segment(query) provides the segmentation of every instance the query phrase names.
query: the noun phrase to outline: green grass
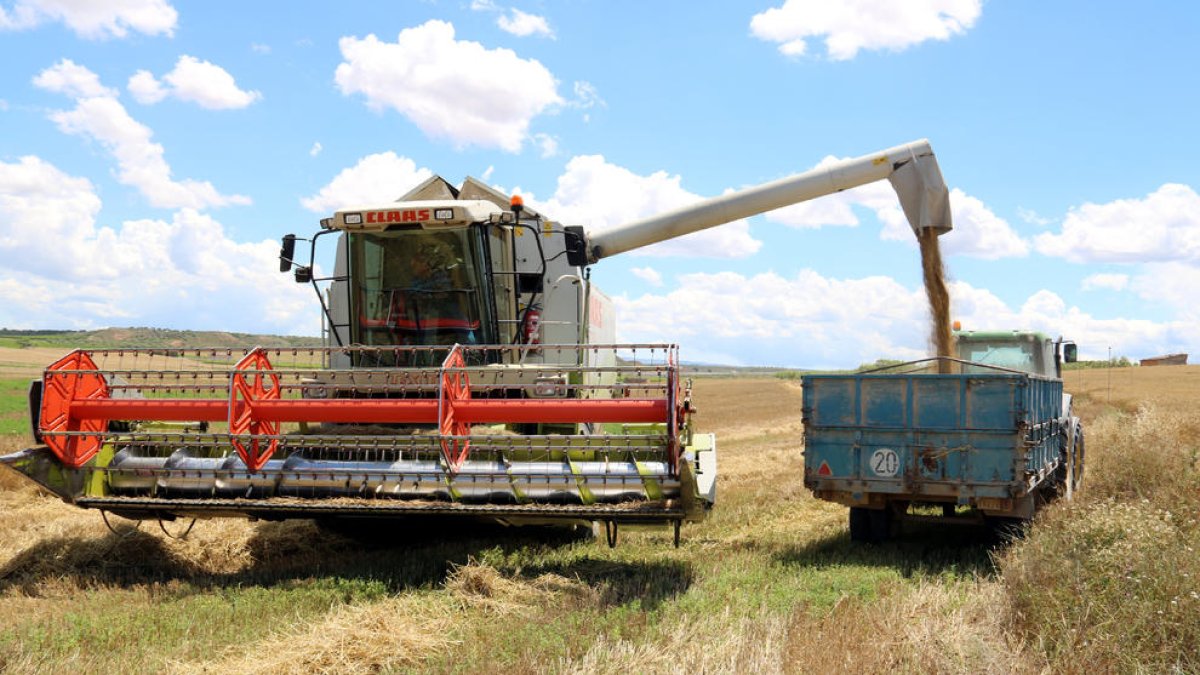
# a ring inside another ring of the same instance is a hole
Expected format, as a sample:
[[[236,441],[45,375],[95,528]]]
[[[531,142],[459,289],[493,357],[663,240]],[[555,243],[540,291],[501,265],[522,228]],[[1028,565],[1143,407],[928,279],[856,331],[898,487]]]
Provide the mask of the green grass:
[[[166,347],[182,348],[197,347],[244,347],[256,345],[267,347],[309,347],[322,345],[318,337],[275,336],[211,331],[192,331],[136,327],[132,328],[111,328],[89,331],[31,330],[0,329],[0,347],[17,348],[101,348]]]
[[[86,594],[59,616],[19,623],[0,634],[0,655],[36,654],[36,662],[54,663],[76,654],[86,654],[99,661],[111,661],[114,668],[132,655],[142,655],[152,667],[155,653],[190,659],[208,657],[208,647],[239,635],[252,639],[264,628],[275,629],[321,613],[340,603],[372,601],[387,593],[381,583],[359,580],[317,579],[287,587],[255,586],[204,592],[184,584],[169,584],[164,589],[123,591],[115,590]]]
[[[11,434],[29,434],[28,395],[29,380],[20,378],[14,379],[0,379],[0,435]]]

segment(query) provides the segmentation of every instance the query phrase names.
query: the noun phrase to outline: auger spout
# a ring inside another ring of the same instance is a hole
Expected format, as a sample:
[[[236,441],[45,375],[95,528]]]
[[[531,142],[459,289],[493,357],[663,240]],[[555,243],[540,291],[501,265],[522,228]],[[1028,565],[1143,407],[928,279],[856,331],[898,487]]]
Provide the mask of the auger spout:
[[[590,262],[752,216],[888,178],[897,193],[903,210],[913,230],[934,229],[941,235],[952,229],[948,192],[935,156],[927,140],[919,140],[868,155],[844,160],[772,182],[704,200],[669,212],[638,220],[607,230],[590,234],[587,253]]]

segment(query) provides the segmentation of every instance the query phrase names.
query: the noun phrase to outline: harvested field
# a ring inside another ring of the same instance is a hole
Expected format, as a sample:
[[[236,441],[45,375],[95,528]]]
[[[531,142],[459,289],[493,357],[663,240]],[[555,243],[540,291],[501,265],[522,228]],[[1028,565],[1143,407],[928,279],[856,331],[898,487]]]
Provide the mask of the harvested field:
[[[39,377],[47,365],[52,363],[67,353],[67,349],[50,347],[21,349],[5,347],[0,347],[0,379],[21,378],[27,379]]]
[[[685,526],[682,548],[672,549],[667,531],[623,532],[616,550],[580,533],[483,527],[377,528],[366,544],[306,522],[201,521],[187,541],[167,539],[153,522],[108,533],[97,514],[68,507],[0,471],[0,671],[62,672],[86,669],[152,672],[560,672],[676,672],[684,665],[694,672],[1083,672],[1200,670],[1200,558],[1193,549],[1200,538],[1200,417],[1193,409],[1200,387],[1200,367],[1069,371],[1066,382],[1088,427],[1088,473],[1085,490],[1073,504],[1055,504],[1042,513],[1025,540],[999,550],[985,536],[921,526],[885,547],[850,545],[844,508],[814,500],[801,486],[800,386],[775,379],[696,380],[697,428],[718,433],[721,471],[719,504],[707,523]],[[23,437],[0,437],[5,451],[22,446]]]

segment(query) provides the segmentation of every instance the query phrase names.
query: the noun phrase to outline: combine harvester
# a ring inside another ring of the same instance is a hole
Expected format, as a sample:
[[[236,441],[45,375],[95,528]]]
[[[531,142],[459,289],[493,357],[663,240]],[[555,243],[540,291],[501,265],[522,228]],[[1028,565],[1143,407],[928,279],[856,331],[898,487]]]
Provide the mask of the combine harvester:
[[[396,202],[338,210],[310,240],[306,260],[297,264],[295,235],[283,239],[281,270],[315,287],[325,318],[327,348],[235,351],[206,349],[78,350],[53,363],[31,389],[31,410],[37,446],[0,459],[70,503],[134,519],[177,520],[231,515],[265,519],[436,516],[476,517],[512,523],[603,523],[611,546],[620,523],[671,526],[702,520],[716,499],[716,439],[691,430],[689,393],[674,345],[616,345],[612,302],[589,282],[590,265],[600,259],[796,203],[888,178],[913,229],[950,230],[948,193],[928,141],[918,141],[705,201],[599,233],[561,226],[469,177],[459,189],[434,176]],[[337,234],[334,274],[320,278],[315,271],[317,244],[329,234]]]

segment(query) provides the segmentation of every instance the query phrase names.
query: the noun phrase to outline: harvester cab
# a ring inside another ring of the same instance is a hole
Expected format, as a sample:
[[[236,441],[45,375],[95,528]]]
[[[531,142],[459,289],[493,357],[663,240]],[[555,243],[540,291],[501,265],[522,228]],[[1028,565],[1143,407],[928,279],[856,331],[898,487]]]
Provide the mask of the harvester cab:
[[[674,526],[703,519],[716,499],[716,438],[692,431],[690,390],[674,344],[617,344],[613,303],[590,282],[590,265],[606,257],[878,180],[890,180],[914,231],[951,229],[948,193],[928,141],[918,141],[743,190],[603,231],[563,225],[471,178],[457,187],[434,175],[395,202],[339,208],[311,238],[283,237],[280,268],[313,287],[324,314],[325,347],[308,349],[75,350],[47,368],[31,399],[38,445],[0,459],[73,504],[130,517],[165,520],[232,515],[269,519],[460,516],[520,523],[603,523],[612,545],[620,523]],[[336,239],[332,272],[321,272],[316,252],[327,236]]]
[[[323,308],[330,346],[363,345],[521,345],[525,349],[474,354],[498,362],[544,362],[567,354],[536,347],[541,344],[575,345],[615,341],[612,302],[585,280],[584,236],[582,228],[561,226],[544,218],[539,212],[469,177],[459,189],[435,175],[394,203],[343,208],[321,222],[322,228],[312,239],[307,262],[296,267],[296,280],[314,283]],[[313,277],[318,239],[330,233],[338,234],[333,276]],[[287,271],[293,263],[296,236],[286,236],[281,251],[281,269]],[[362,364],[343,361],[330,365],[346,368]],[[375,365],[407,366],[416,364],[388,363]]]

